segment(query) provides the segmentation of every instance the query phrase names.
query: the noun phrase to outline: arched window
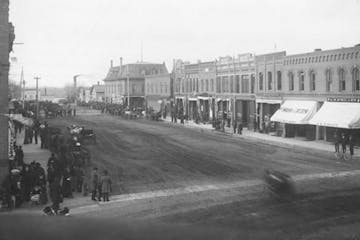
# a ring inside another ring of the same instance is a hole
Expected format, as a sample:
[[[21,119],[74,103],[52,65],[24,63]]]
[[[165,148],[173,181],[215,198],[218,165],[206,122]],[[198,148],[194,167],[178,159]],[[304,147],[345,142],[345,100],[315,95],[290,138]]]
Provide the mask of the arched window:
[[[326,85],[326,90],[327,92],[331,92],[333,90],[332,87],[333,89],[332,84],[332,76],[331,69],[327,69],[325,73]]]
[[[289,72],[288,74],[289,80],[289,91],[293,91],[294,89],[294,76],[293,72]]]
[[[356,67],[352,70],[352,74],[353,90],[356,91],[360,91],[360,84],[359,69],[360,68]]]
[[[259,90],[262,91],[263,89],[263,81],[264,81],[263,77],[263,73],[260,72],[259,75]]]
[[[305,76],[304,72],[301,71],[299,74],[299,91],[304,91],[305,87]]]
[[[281,71],[277,71],[277,90],[280,90],[281,92],[282,88],[282,75]]]
[[[316,75],[314,71],[311,71],[309,75],[310,75],[310,91],[315,91],[316,89]]]
[[[343,68],[341,68],[338,73],[339,75],[339,90],[341,91],[345,91],[346,89],[345,71]]]

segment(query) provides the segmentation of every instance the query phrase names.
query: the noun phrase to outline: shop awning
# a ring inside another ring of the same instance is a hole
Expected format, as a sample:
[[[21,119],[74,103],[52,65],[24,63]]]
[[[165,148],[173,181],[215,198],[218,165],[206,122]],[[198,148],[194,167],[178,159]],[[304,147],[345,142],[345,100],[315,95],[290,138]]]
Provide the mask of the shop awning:
[[[325,102],[321,108],[310,121],[309,123],[314,125],[332,127],[340,128],[355,129],[360,129],[360,103],[340,102]]]
[[[282,102],[282,100],[272,99],[256,99],[256,103],[260,103],[275,104],[281,104]]]
[[[31,118],[23,117],[22,114],[11,114],[9,115],[8,115],[11,120],[14,120],[19,122],[24,125],[28,126],[32,126],[33,124],[33,120]]]
[[[198,99],[203,100],[209,100],[210,98],[211,97],[198,96]]]
[[[279,122],[291,124],[308,124],[308,121],[313,117],[316,112],[317,106],[317,102],[315,101],[304,101],[286,100],[281,106],[279,110],[277,110],[270,120],[275,122]]]
[[[193,97],[189,97],[188,100],[191,101],[197,101],[197,98],[195,97],[191,98]]]

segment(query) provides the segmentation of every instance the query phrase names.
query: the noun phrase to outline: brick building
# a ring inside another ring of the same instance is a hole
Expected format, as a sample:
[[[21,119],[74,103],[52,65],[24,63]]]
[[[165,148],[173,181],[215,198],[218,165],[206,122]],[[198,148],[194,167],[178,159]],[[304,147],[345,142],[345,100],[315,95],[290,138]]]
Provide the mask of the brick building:
[[[240,54],[235,57],[225,56],[227,57],[220,57],[216,62],[216,112],[218,118],[225,118],[242,122],[243,126],[253,128],[253,125],[255,117],[255,68],[254,55],[250,53]]]
[[[8,113],[8,84],[9,62],[9,52],[11,48],[10,45],[10,33],[9,14],[9,0],[0,0],[0,134],[0,180],[1,182],[8,170],[8,143],[9,139],[8,138],[9,134],[8,129],[8,118],[4,115]]]
[[[175,104],[177,111],[181,114],[183,113],[190,120],[194,120],[204,122],[208,122],[214,118],[215,83],[216,73],[215,61],[201,62],[200,60],[196,63],[183,62],[182,60],[177,60],[174,64],[174,68],[173,72],[174,78],[174,88]]]
[[[130,100],[129,105],[131,109],[136,108],[145,108],[145,76],[152,75],[168,73],[166,68],[165,63],[161,64],[154,63],[140,62],[129,64],[123,65],[121,57],[119,66],[113,66],[113,62],[111,60],[111,65],[108,74],[104,80],[105,86],[105,101],[109,103],[113,103],[128,104],[128,95]]]
[[[168,73],[162,73],[164,74],[148,75],[145,78],[145,91],[146,109],[148,110],[152,109],[155,112],[160,112],[164,113],[164,111],[170,111],[170,102],[173,95],[173,86],[172,75]]]
[[[350,133],[359,135],[360,121],[360,81],[359,77],[360,65],[360,45],[352,47],[323,51],[319,48],[312,52],[287,56],[285,52],[271,54],[264,56],[257,56],[257,102],[266,101],[271,102],[276,106],[268,111],[258,103],[259,121],[260,129],[266,129],[263,123],[269,120],[276,123],[271,125],[268,130],[277,131],[277,134],[286,137],[302,137],[312,140],[316,139],[331,140],[336,129]]]

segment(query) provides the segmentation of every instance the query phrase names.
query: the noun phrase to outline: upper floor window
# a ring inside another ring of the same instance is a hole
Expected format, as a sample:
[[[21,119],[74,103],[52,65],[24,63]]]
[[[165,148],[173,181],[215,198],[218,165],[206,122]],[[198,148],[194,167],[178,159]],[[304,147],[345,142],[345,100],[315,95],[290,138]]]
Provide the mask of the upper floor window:
[[[311,71],[310,74],[310,91],[315,91],[316,89],[316,75],[314,71]]]
[[[360,84],[359,69],[358,67],[357,67],[352,70],[352,74],[353,90],[356,91],[360,91]]]
[[[205,91],[208,92],[209,90],[209,81],[207,78],[205,81]]]
[[[325,73],[326,86],[326,90],[327,92],[331,92],[333,89],[332,78],[332,74],[331,69],[327,69]]]
[[[263,77],[263,73],[259,73],[259,90],[262,91],[263,89],[263,81],[264,81]]]
[[[201,79],[200,87],[200,91],[203,92],[204,90],[204,81],[205,80]]]
[[[240,93],[240,77],[241,76],[237,75],[235,77],[235,91],[236,93]]]
[[[251,93],[254,93],[255,89],[255,77],[252,73],[251,78]]]
[[[299,75],[299,91],[304,91],[305,87],[305,76],[304,72],[300,72]]]
[[[272,77],[272,72],[269,71],[267,74],[267,79],[268,77],[267,81],[268,79],[268,90],[272,90],[272,84],[273,86]]]
[[[210,82],[210,89],[213,93],[214,89],[214,79],[211,79]]]
[[[288,74],[289,80],[289,91],[293,91],[294,89],[294,76],[293,72],[289,72]]]
[[[340,84],[339,89],[341,91],[345,91],[346,89],[345,71],[344,70],[342,67],[340,70],[339,68],[339,86]]]
[[[281,92],[282,88],[282,75],[281,71],[277,71],[277,90],[280,90]]]

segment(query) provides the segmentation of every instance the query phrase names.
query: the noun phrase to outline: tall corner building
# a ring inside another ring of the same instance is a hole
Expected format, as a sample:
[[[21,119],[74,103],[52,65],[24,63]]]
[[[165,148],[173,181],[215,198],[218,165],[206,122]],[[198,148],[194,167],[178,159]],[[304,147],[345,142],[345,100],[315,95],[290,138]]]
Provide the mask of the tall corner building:
[[[6,115],[4,115],[8,113],[8,84],[9,62],[9,54],[10,46],[9,42],[10,38],[9,10],[9,0],[0,0],[0,180],[1,182],[8,170],[8,121]]]

